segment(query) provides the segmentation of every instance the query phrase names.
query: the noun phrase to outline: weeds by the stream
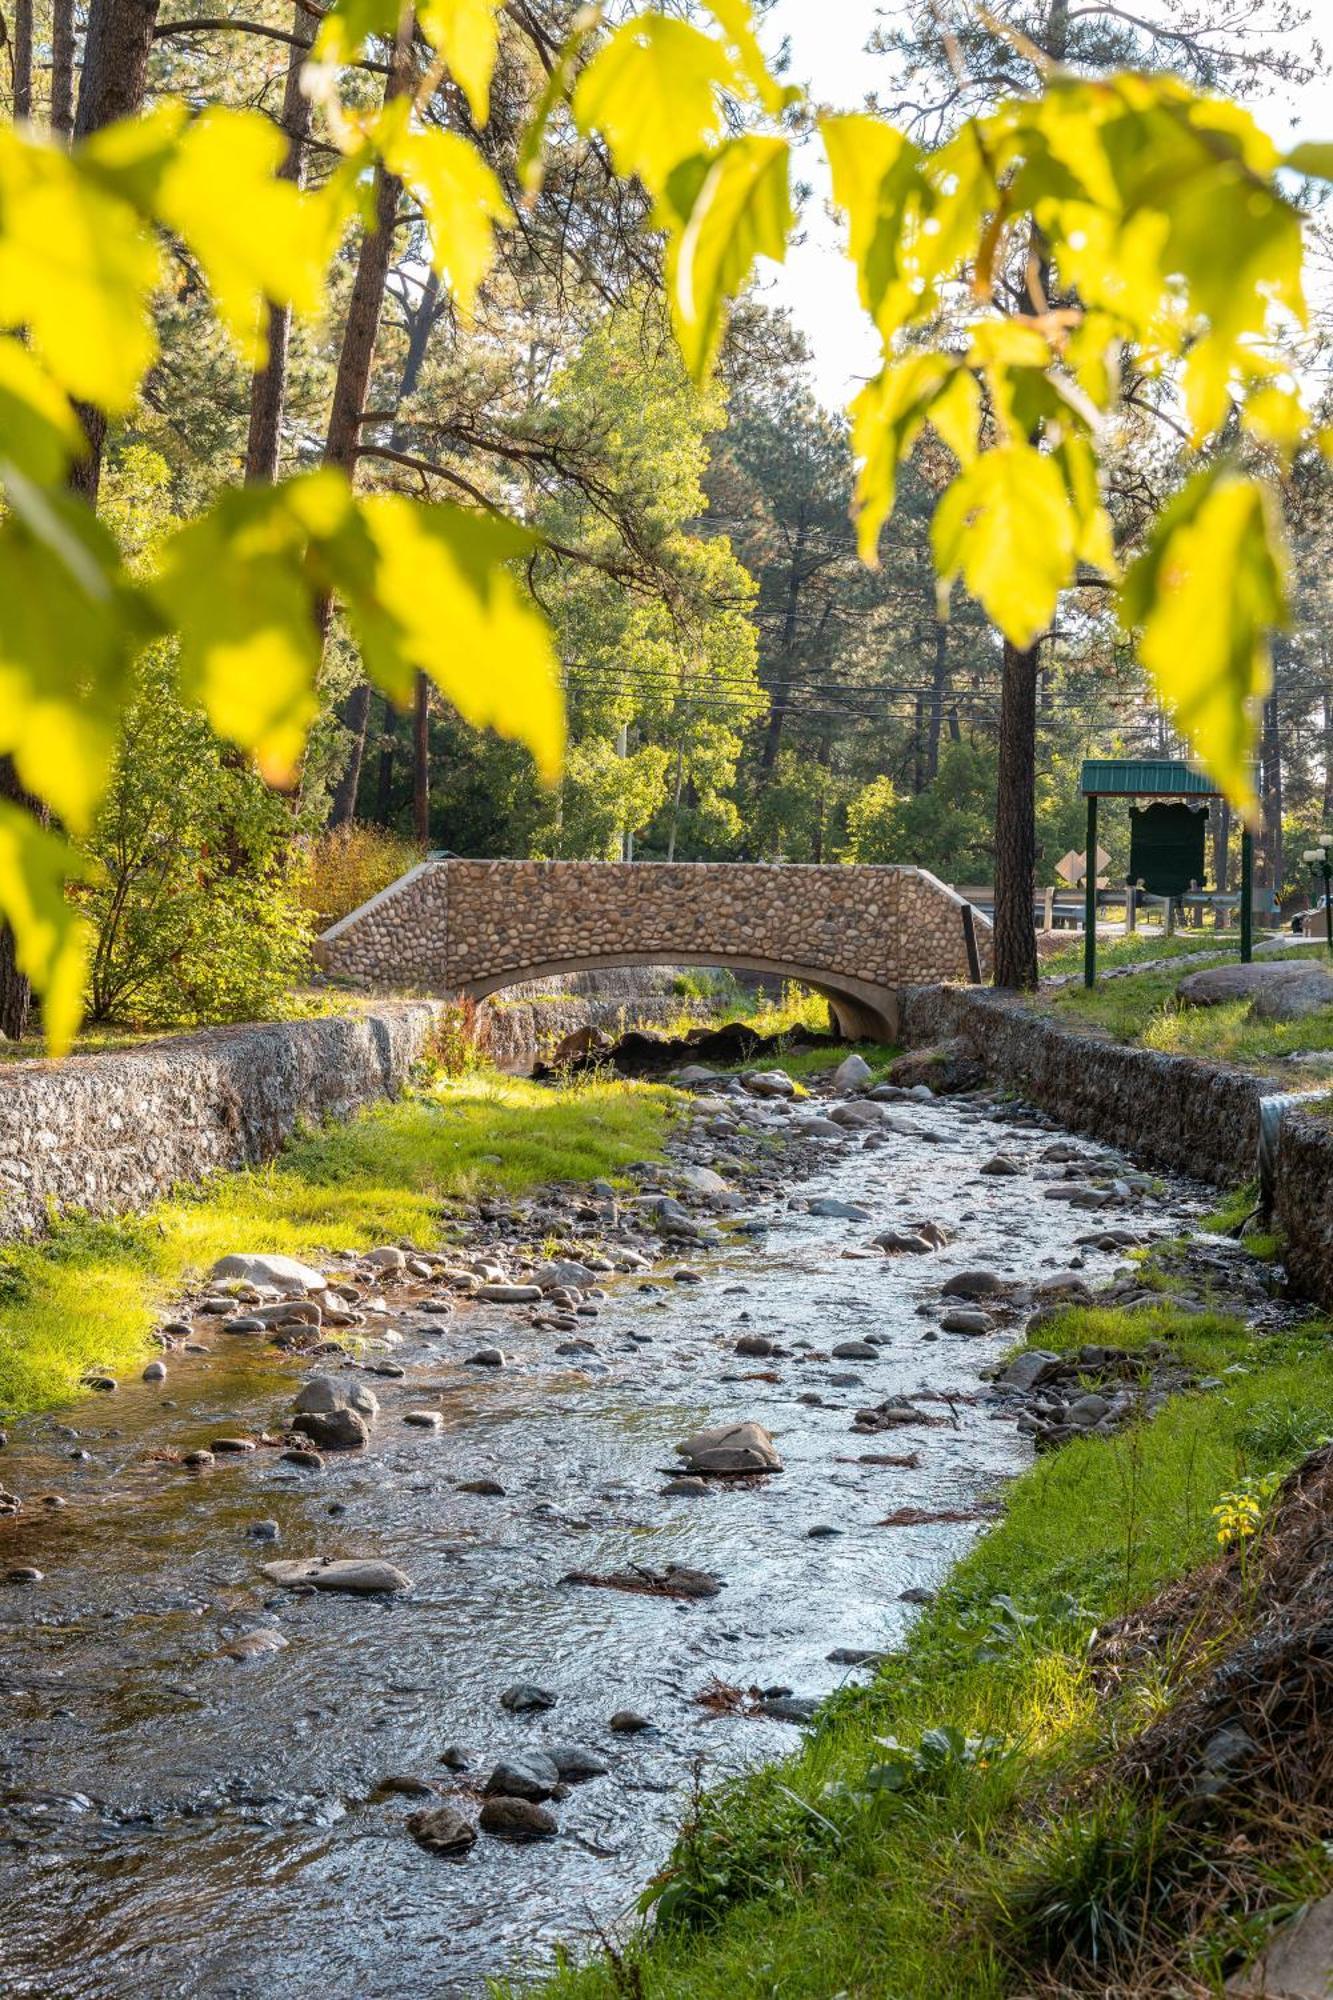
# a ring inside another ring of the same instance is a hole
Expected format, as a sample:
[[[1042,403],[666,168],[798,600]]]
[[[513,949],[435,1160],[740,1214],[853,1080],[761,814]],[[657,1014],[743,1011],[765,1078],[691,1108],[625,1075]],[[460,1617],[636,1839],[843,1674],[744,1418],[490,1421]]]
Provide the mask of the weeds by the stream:
[[[515,1194],[545,1182],[616,1178],[629,1162],[659,1154],[672,1101],[669,1090],[600,1077],[555,1090],[487,1071],[443,1081],[342,1124],[297,1139],[280,1158],[260,1169],[217,1177],[198,1190],[183,1192],[142,1216],[104,1222],[67,1217],[42,1241],[8,1247],[0,1257],[0,1411],[9,1415],[57,1403],[71,1395],[88,1370],[122,1371],[143,1357],[155,1313],[182,1287],[231,1250],[283,1252],[307,1258],[406,1239],[429,1245],[439,1238],[444,1204],[490,1188]]]

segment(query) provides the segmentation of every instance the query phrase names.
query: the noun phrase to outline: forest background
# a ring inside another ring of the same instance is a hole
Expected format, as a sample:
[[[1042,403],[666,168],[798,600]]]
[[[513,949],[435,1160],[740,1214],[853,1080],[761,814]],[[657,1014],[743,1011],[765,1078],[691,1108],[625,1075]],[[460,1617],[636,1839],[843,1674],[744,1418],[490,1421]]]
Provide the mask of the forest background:
[[[873,571],[857,557],[849,426],[818,399],[807,343],[762,278],[732,314],[712,379],[690,379],[667,321],[660,240],[641,194],[592,147],[525,201],[519,148],[534,82],[578,12],[562,0],[507,9],[484,149],[518,216],[466,317],[429,263],[421,218],[400,202],[367,360],[369,387],[341,456],[363,487],[463,498],[519,515],[541,534],[521,582],[552,623],[565,688],[570,746],[558,784],[542,786],[527,749],[467,723],[419,674],[412,704],[401,710],[365,682],[351,632],[334,616],[298,789],[280,795],[190,707],[150,648],[89,845],[101,872],[77,893],[96,930],[89,998],[91,1017],[155,1023],[235,1017],[264,1008],[304,969],[310,930],[424,852],[575,858],[915,862],[958,884],[994,879],[1003,641],[972,598],[941,605],[929,523],[955,465],[938,436],[925,433],[904,473]],[[113,427],[101,451],[99,511],[131,565],[170,525],[194,518],[244,469],[269,478],[327,462],[362,271],[349,240],[319,320],[282,325],[283,398],[273,412],[184,254],[158,307],[161,353],[129,418]],[[926,146],[941,143],[963,117],[1035,80],[1031,52],[1052,46],[1075,68],[1175,69],[1193,83],[1256,101],[1309,87],[1325,70],[1309,11],[1283,0],[1146,11],[1008,0],[990,12],[901,0],[868,25],[861,95]],[[1333,821],[1333,662],[1329,661],[1330,529],[1326,462],[1300,464],[1289,509],[1295,619],[1277,640],[1261,735],[1259,882],[1283,893],[1314,830]],[[1101,579],[1080,574],[1039,648],[1035,726],[1037,881],[1082,837],[1077,767],[1086,754],[1176,754],[1181,746],[1138,665]],[[267,109],[289,134],[293,170],[316,186],[332,151],[312,134],[295,80],[315,29],[308,0],[259,0],[227,13],[156,7],[142,97]],[[20,0],[5,33],[11,111],[68,131],[85,20],[70,0]],[[1106,498],[1118,543],[1127,547],[1185,477],[1191,461],[1169,403],[1145,390],[1109,470]],[[1309,223],[1315,306],[1303,349],[1306,401],[1327,415],[1327,230],[1316,194]],[[1212,879],[1231,887],[1237,831],[1225,807],[1213,814]],[[777,68],[799,78],[799,59],[769,24]],[[1111,824],[1112,877],[1125,861],[1126,828]],[[440,119],[460,113],[453,87],[440,89]],[[361,64],[368,96],[386,65]]]

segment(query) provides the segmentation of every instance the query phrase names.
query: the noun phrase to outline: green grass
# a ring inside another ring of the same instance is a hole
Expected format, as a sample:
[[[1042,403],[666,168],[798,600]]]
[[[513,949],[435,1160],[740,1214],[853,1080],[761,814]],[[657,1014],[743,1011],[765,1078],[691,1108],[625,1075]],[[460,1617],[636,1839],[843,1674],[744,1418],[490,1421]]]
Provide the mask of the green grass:
[[[1086,989],[1080,984],[1042,993],[1037,1003],[1056,1018],[1100,1029],[1119,1042],[1246,1068],[1265,1069],[1289,1055],[1326,1050],[1333,1065],[1333,1008],[1290,1023],[1251,1022],[1246,1000],[1206,1008],[1183,1006],[1175,998],[1180,973],[1166,971],[1138,973]],[[1282,957],[1319,957],[1323,946],[1300,947]]]
[[[103,1222],[77,1217],[59,1222],[48,1239],[8,1248],[0,1259],[0,1410],[12,1414],[68,1399],[90,1367],[119,1371],[142,1359],[154,1315],[187,1282],[231,1250],[281,1252],[307,1257],[405,1239],[428,1245],[439,1238],[443,1204],[486,1188],[517,1193],[544,1182],[617,1176],[629,1162],[660,1153],[673,1095],[660,1087],[599,1079],[556,1090],[485,1072],[417,1093],[295,1142],[275,1163],[226,1177],[162,1203],[142,1217]]]
[[[773,2000],[989,2000],[1032,1990],[1032,1977],[1115,1942],[1116,1925],[1140,1925],[1154,1857],[1173,1834],[1156,1810],[1133,1807],[1114,1788],[1076,1789],[1097,1758],[1162,1713],[1188,1658],[1146,1658],[1110,1706],[1094,1689],[1086,1658],[1090,1631],[1217,1551],[1213,1508],[1221,1494],[1288,1467],[1333,1428],[1333,1341],[1322,1321],[1287,1336],[1253,1339],[1234,1319],[1183,1315],[1165,1306],[1140,1317],[1073,1310],[1040,1342],[1171,1339],[1182,1357],[1211,1371],[1235,1367],[1222,1389],[1177,1397],[1152,1420],[1111,1439],[1084,1439],[1040,1460],[1009,1488],[1006,1515],[956,1568],[946,1589],[870,1687],[836,1697],[798,1754],[702,1800],[661,1883],[661,1928],[632,1940],[621,1960],[566,1966],[540,1989],[546,2000],[734,2000],[738,1994]],[[1255,1900],[1280,1901],[1278,1885],[1258,1883]],[[1333,1871],[1325,1854],[1317,1871],[1326,1888]]]
[[[1239,957],[1239,929],[1178,931],[1168,938],[1160,928],[1145,928],[1124,936],[1097,940],[1097,962],[1099,971],[1164,958],[1191,956],[1203,953]],[[1084,941],[1081,933],[1072,933],[1069,941],[1042,960],[1041,971],[1044,978],[1081,974],[1084,963]]]

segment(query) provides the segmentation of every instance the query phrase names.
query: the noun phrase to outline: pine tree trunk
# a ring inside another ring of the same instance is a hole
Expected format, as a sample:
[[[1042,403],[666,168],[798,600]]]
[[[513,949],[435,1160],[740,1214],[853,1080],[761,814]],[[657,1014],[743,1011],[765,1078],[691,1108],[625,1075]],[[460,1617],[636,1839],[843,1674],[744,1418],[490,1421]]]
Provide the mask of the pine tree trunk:
[[[1033,906],[1035,887],[1035,741],[1036,691],[1040,652],[1039,643],[1023,651],[1004,641],[995,839],[994,985],[1024,991],[1036,988],[1038,975]]]
[[[375,818],[378,825],[388,828],[391,822],[393,777],[397,738],[397,713],[385,697],[383,701],[382,731],[380,747]]]
[[[67,140],[72,134],[74,121],[74,90],[73,86],[75,37],[73,0],[52,0],[51,20],[52,52],[50,123],[52,134]]]
[[[430,837],[429,705],[431,684],[425,673],[417,672],[414,686],[413,733],[413,821],[415,837],[422,846],[429,846]]]
[[[1283,793],[1280,737],[1277,696],[1274,692],[1264,704],[1262,716],[1262,819],[1263,825],[1260,882],[1263,888],[1280,898],[1283,888]]]
[[[947,685],[947,627],[942,620],[937,620],[935,628],[935,650],[932,675],[926,757],[926,782],[932,782],[938,777],[940,745]]]
[[[1223,798],[1218,803],[1217,815],[1214,832],[1213,872],[1217,893],[1225,895],[1229,892],[1231,812],[1229,800]]]
[[[32,113],[32,41],[33,29],[32,0],[15,0],[13,19],[12,54],[13,86],[13,113],[16,122],[29,120]]]
[[[277,477],[287,384],[291,315],[289,307],[270,306],[268,313],[268,359],[252,378],[249,428],[245,466],[246,483],[273,484]],[[289,144],[279,175],[299,186],[303,178],[305,145],[310,129],[312,104],[301,88],[300,81],[306,53],[313,41],[317,18],[298,0],[293,8],[291,30],[295,40],[290,52],[281,123]]]
[[[146,90],[148,63],[158,11],[158,0],[93,0],[89,10],[74,137],[83,140],[116,120],[132,117],[140,111]],[[55,0],[53,19],[52,130],[60,134],[70,132],[69,108],[72,97],[73,27],[72,0]],[[69,486],[96,506],[107,427],[105,415],[92,405],[76,405],[88,449],[71,467]],[[62,50],[61,36],[68,37]]]
[[[29,1030],[32,1011],[32,991],[28,980],[18,968],[14,935],[7,925],[0,921],[0,1039],[20,1040]],[[14,764],[8,756],[0,756],[0,799],[27,812],[45,824],[48,818],[47,809],[28,794],[20,784]]]
[[[358,455],[361,420],[365,407],[392,251],[401,182],[378,164],[374,176],[373,225],[362,238],[335,380],[323,461],[352,477]],[[363,762],[370,703],[370,687],[360,682],[349,694],[340,718],[352,737],[347,764],[334,791],[328,824],[336,827],[354,818]],[[410,73],[410,34],[402,32],[396,45],[391,74],[385,87],[386,104],[407,89]],[[323,599],[318,614],[321,643],[326,643],[332,615],[332,599]]]

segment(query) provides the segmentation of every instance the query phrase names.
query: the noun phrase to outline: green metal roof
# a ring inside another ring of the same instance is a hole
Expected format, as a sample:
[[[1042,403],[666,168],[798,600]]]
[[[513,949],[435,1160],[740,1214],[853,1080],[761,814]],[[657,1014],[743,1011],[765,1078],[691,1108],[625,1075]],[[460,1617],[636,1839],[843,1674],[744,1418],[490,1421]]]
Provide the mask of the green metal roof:
[[[1169,760],[1089,759],[1083,762],[1080,785],[1081,794],[1124,796],[1218,796],[1218,789],[1207,775],[1185,762]]]

